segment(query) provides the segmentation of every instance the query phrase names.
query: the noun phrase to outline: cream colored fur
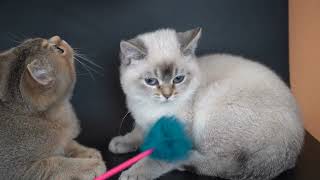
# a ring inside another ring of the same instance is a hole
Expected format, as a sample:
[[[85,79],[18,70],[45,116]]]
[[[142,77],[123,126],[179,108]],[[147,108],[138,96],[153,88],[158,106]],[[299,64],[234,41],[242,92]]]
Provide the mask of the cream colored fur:
[[[304,131],[298,108],[290,90],[275,73],[263,65],[241,57],[224,54],[207,55],[198,58],[193,54],[183,54],[187,49],[193,53],[202,30],[193,30],[185,32],[184,38],[191,38],[186,41],[179,39],[180,34],[171,29],[164,29],[140,35],[135,38],[142,42],[146,52],[142,59],[129,58],[130,65],[121,64],[121,83],[127,98],[127,105],[135,120],[136,126],[133,131],[124,136],[115,137],[109,145],[109,150],[115,153],[124,153],[136,150],[142,141],[143,135],[154,122],[163,115],[174,115],[184,122],[194,142],[194,148],[187,160],[174,163],[169,163],[153,160],[148,158],[139,162],[121,175],[120,180],[145,179],[155,179],[172,170],[192,166],[196,173],[230,179],[251,179],[256,180],[273,178],[282,172],[293,167],[303,144]],[[149,95],[155,90],[143,86],[143,74],[164,63],[170,63],[180,68],[186,69],[191,74],[186,76],[186,88],[181,90],[176,96],[166,101],[156,99]],[[122,56],[122,60],[130,56],[131,51],[125,51],[126,45],[122,42],[122,52],[130,52]],[[188,42],[187,46],[181,42]]]

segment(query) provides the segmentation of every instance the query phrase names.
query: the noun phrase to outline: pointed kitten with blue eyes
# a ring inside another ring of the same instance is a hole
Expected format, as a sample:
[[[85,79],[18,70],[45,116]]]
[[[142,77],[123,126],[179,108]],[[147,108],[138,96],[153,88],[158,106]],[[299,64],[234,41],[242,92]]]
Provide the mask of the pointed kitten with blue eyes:
[[[296,103],[289,89],[276,74],[266,67],[262,65],[244,58],[225,54],[196,57],[194,53],[202,30],[198,28],[184,32],[177,32],[171,29],[163,29],[140,35],[133,39],[121,42],[121,64],[120,71],[122,87],[126,95],[128,107],[134,118],[136,126],[129,134],[113,138],[109,145],[109,150],[114,153],[125,153],[135,151],[143,140],[143,135],[154,122],[161,116],[174,115],[183,121],[194,143],[194,147],[187,160],[173,163],[168,163],[147,158],[139,162],[120,175],[120,180],[130,180],[134,179],[145,180],[155,179],[168,172],[177,169],[191,168],[199,174],[231,179],[241,179],[264,180],[273,178],[285,170],[293,168],[303,143],[304,131]]]

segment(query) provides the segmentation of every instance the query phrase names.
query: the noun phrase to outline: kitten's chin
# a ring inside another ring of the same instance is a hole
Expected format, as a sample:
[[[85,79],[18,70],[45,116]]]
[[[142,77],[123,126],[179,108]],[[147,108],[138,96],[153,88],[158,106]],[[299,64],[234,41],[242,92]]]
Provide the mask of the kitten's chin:
[[[168,99],[164,97],[162,97],[158,99],[155,100],[160,104],[165,104],[176,103],[177,99],[177,97],[175,96],[173,96],[169,98]]]

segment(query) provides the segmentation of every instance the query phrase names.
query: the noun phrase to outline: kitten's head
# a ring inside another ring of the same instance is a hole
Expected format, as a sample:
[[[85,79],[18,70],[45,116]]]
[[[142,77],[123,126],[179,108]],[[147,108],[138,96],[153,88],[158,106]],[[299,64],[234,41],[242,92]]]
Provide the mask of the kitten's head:
[[[3,101],[20,102],[22,99],[27,105],[32,107],[37,110],[43,111],[55,103],[61,101],[69,97],[73,88],[75,81],[75,70],[73,56],[73,49],[63,40],[59,36],[54,36],[48,40],[39,38],[31,39],[25,41],[18,46],[2,53],[0,53],[0,100]]]
[[[173,102],[189,98],[199,85],[199,81],[200,75],[194,52],[197,46],[197,43],[201,35],[201,27],[184,32],[177,32],[171,29],[163,29],[153,32],[142,34],[133,39],[126,41],[121,41],[120,45],[121,51],[120,55],[121,63],[121,81],[124,91],[129,98],[135,98],[149,102],[153,102],[161,104]]]

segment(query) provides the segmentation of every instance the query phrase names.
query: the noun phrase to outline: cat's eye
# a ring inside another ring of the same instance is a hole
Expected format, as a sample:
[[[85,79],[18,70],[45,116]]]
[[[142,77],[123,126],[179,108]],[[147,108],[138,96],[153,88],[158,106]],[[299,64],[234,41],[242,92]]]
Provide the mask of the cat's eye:
[[[151,86],[154,86],[159,84],[158,80],[155,78],[145,78],[145,83]]]
[[[63,54],[64,52],[64,50],[56,45],[53,45],[54,48],[59,51],[59,53]]]
[[[173,83],[176,84],[178,84],[182,82],[185,78],[185,76],[183,75],[179,75],[177,76],[173,79]]]

